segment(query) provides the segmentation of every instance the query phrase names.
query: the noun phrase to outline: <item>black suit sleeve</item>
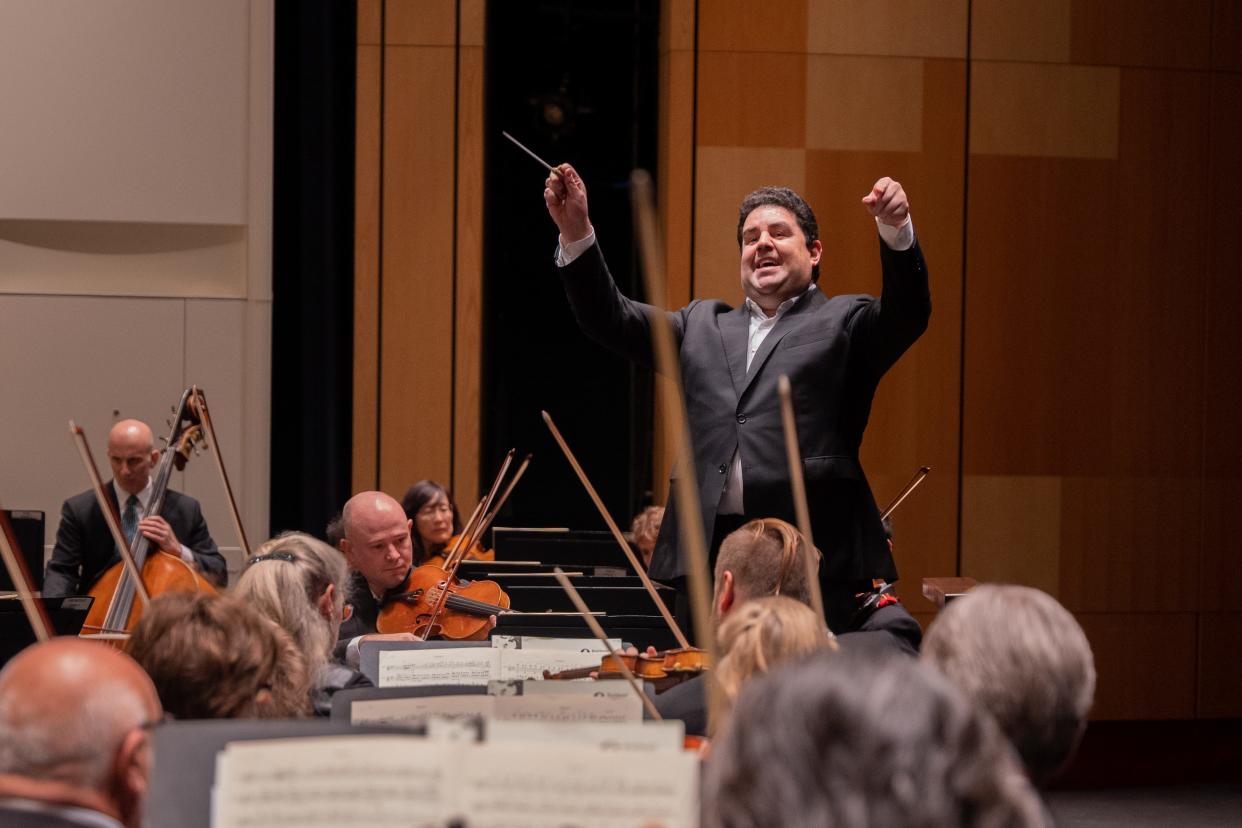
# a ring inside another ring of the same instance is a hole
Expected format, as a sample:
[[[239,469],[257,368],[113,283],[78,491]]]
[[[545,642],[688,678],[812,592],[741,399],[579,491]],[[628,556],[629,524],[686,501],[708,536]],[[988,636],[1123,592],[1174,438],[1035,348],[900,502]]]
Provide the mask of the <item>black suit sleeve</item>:
[[[592,340],[649,368],[656,368],[651,330],[652,321],[657,314],[664,313],[672,326],[676,343],[680,343],[685,326],[685,311],[665,312],[653,306],[633,300],[621,294],[609,272],[597,242],[566,266],[558,268],[569,303],[580,328]]]
[[[222,587],[227,585],[227,564],[210,534],[199,503],[195,498],[183,497],[180,502],[186,513],[186,524],[189,528],[187,537],[178,536],[178,540],[191,550],[199,569],[205,578]]]
[[[879,300],[866,303],[849,322],[852,347],[852,359],[865,376],[875,383],[918,338],[926,330],[931,312],[931,305],[927,268],[918,241],[905,251],[893,251],[881,240],[880,245],[883,279],[882,294]]]
[[[67,500],[63,505],[53,553],[47,565],[42,593],[46,597],[64,597],[78,595],[81,591],[81,571],[83,560],[84,528],[78,520],[70,504]]]

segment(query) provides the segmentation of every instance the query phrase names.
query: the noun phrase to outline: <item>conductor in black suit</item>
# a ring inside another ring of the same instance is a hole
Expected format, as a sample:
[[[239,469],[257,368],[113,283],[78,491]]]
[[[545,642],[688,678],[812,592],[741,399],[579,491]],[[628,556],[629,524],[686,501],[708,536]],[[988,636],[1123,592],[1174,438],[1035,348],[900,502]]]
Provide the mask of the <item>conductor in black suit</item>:
[[[859,450],[875,390],[882,376],[925,329],[931,312],[927,275],[902,186],[888,177],[879,179],[861,202],[876,222],[883,279],[882,296],[846,295],[831,297],[817,287],[822,249],[817,222],[809,204],[791,189],[768,187],[749,194],[741,204],[737,231],[743,304],[735,308],[716,300],[697,300],[668,315],[678,346],[703,524],[714,551],[724,536],[750,518],[795,519],[776,383],[782,374],[790,379],[815,541],[825,556],[820,571],[828,625],[837,633],[848,631],[857,609],[857,594],[871,592],[875,581],[898,578],[873,497],[859,461]],[[545,182],[544,201],[560,232],[557,260],[567,297],[581,328],[595,340],[648,366],[654,365],[650,323],[657,309],[622,296],[608,272],[588,214],[586,187],[572,166],[563,163]],[[649,574],[678,584],[685,574],[684,558],[679,552],[678,505],[671,493]],[[685,601],[679,596],[679,614],[685,615]]]
[[[121,520],[122,528],[131,543],[135,532],[140,532],[157,548],[179,557],[196,568],[209,580],[223,586],[227,579],[225,562],[210,534],[197,499],[167,489],[161,514],[140,519],[153,494],[152,472],[161,454],[155,449],[151,429],[143,422],[131,419],[118,422],[109,433],[107,452],[114,479],[104,487]],[[93,490],[88,490],[64,501],[53,555],[47,566],[43,592],[47,598],[85,594],[108,569],[119,561],[120,557]]]

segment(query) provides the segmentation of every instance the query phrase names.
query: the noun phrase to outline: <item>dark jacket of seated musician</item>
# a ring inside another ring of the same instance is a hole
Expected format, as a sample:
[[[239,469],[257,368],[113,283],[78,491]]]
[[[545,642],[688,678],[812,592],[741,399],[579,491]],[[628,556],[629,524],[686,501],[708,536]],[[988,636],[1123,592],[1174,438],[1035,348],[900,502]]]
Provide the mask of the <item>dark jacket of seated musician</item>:
[[[749,522],[728,536],[722,544],[716,563],[712,611],[716,628],[733,610],[752,599],[777,593],[811,605],[805,557],[806,549],[797,530],[786,522],[774,519],[760,519]],[[916,656],[922,635],[919,624],[894,597],[881,606],[861,607],[852,620],[853,630],[836,636],[841,650],[879,655],[901,654]],[[700,675],[655,696],[655,705],[663,717],[683,720],[688,735],[706,735],[708,731],[705,679]],[[865,604],[869,596],[863,596],[858,603]]]

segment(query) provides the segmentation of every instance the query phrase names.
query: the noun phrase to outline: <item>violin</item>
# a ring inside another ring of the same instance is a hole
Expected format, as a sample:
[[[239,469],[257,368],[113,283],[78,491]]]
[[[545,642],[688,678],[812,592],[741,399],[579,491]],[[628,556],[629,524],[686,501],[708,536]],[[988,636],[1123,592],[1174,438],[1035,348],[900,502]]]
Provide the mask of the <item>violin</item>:
[[[439,562],[429,562],[412,569],[401,588],[386,597],[377,620],[377,631],[384,633],[411,632],[424,640],[434,636],[452,640],[484,640],[491,630],[490,617],[509,611],[509,597],[496,582],[488,580],[468,581],[455,577],[458,566],[477,545],[476,540],[485,527],[486,515],[495,516],[492,505],[515,454],[511,448],[487,496],[476,506],[462,533],[451,540],[447,555],[433,556],[429,561],[440,558]],[[528,455],[505,493],[506,498],[531,460]]]
[[[447,559],[447,551],[452,549],[462,542],[463,536],[459,534],[449,538],[444,547],[444,551],[431,554],[423,561],[423,565],[433,565],[443,568]],[[470,545],[464,554],[464,560],[495,561],[495,549],[485,549],[482,543],[476,541]]]
[[[555,672],[544,670],[543,678],[547,680],[569,680],[587,678],[594,674],[596,678],[603,680],[623,678],[623,672],[617,661],[623,661],[636,678],[652,682],[656,685],[657,693],[709,669],[710,660],[705,652],[697,648],[673,648],[662,652],[606,654],[602,658],[598,667],[579,668]]]

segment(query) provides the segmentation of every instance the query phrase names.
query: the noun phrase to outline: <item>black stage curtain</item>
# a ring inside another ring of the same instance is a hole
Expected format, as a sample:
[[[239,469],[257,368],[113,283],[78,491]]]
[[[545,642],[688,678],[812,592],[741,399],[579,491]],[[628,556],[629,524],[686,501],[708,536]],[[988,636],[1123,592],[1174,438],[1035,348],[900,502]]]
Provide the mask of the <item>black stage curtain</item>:
[[[354,157],[356,3],[337,0],[278,0],[275,7],[275,59],[271,458],[270,531],[299,529],[322,537],[324,526],[350,495],[352,410]]]

